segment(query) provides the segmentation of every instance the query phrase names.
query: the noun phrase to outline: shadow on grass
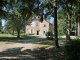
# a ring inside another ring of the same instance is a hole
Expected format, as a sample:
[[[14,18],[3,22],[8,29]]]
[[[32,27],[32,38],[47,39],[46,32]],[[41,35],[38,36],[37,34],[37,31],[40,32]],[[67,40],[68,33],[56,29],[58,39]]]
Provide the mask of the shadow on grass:
[[[49,40],[45,39],[46,40],[42,40],[39,44],[44,45],[54,45],[54,38],[53,40]],[[65,42],[66,41],[65,38],[58,38],[58,41]]]
[[[58,38],[59,42],[61,39],[62,41],[66,39],[64,38]]]
[[[0,37],[0,41],[5,41],[16,40],[19,38],[15,37]]]
[[[42,47],[42,48],[37,49],[39,50],[35,50],[35,53],[37,54],[35,54],[38,60],[66,60],[66,57],[65,56],[62,48],[59,48],[55,50],[55,48],[46,49]]]
[[[65,38],[58,38],[59,42],[60,48],[55,49],[54,46],[54,40],[42,40],[39,44],[43,46],[45,45],[49,45],[48,46],[37,48],[39,49],[35,50],[36,56],[38,60],[66,60],[66,58],[63,51],[64,45],[66,41]],[[52,48],[47,48],[50,47]],[[54,47],[51,47],[52,46]]]
[[[0,60],[36,60],[35,56],[34,55],[34,51],[33,51],[30,49],[29,49],[22,51],[21,50],[23,47],[18,48],[20,47],[16,48],[8,49],[6,51],[0,52]]]

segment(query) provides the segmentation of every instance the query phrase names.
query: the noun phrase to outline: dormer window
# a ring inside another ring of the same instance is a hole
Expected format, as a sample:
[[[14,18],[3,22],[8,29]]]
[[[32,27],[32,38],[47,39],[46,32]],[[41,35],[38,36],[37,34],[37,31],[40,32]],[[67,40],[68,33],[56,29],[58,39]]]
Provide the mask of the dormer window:
[[[33,17],[36,18],[36,17],[37,16]]]
[[[37,17],[40,18],[40,16]]]
[[[35,18],[38,19],[38,16]]]

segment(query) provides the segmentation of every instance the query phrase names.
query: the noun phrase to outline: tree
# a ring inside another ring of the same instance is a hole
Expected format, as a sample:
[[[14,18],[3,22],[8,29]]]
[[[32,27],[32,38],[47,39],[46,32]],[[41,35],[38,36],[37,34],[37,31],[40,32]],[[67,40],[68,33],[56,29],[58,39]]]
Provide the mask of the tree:
[[[59,48],[58,41],[57,28],[57,4],[56,6],[57,2],[56,4],[57,0],[54,0],[54,29],[55,41],[55,47]]]
[[[33,12],[33,9],[32,9],[34,5],[32,1],[25,1],[23,5],[23,1],[21,2],[15,2],[12,7],[13,8],[7,8],[8,13],[9,11],[8,16],[8,21],[9,25],[13,26],[16,30],[18,33],[17,37],[20,38],[20,30],[24,27],[25,29],[25,25],[30,23],[26,21],[30,21],[28,20],[32,18],[30,18],[33,14],[32,10]],[[30,4],[28,3],[31,2]],[[17,4],[16,5],[16,3],[17,3]],[[32,5],[32,6],[31,7],[31,5]]]
[[[44,18],[48,18],[50,16],[54,17],[54,35],[55,35],[55,46],[57,48],[60,46],[58,45],[58,35],[57,34],[59,33],[57,32],[57,6],[56,5],[57,0],[45,0],[45,1],[42,1],[42,4],[40,4],[40,6],[36,7],[39,8],[40,7],[41,9],[38,9],[38,11],[41,11],[38,14],[41,15],[41,21],[43,21],[43,16],[44,16]],[[46,13],[42,12],[45,11]],[[54,2],[54,3],[53,2]],[[54,4],[54,5],[53,5]],[[54,9],[54,10],[53,9]]]
[[[5,31],[8,31],[8,33],[12,33],[10,34],[14,35],[14,31],[16,31],[15,27],[12,22],[11,23],[8,19],[8,21],[6,21],[5,27]],[[9,19],[10,19],[10,18],[9,17]]]
[[[41,21],[43,21],[43,16],[44,16],[44,18],[47,18],[51,16],[54,17],[54,35],[55,35],[55,47],[58,48],[60,46],[58,45],[58,35],[57,34],[59,33],[57,32],[57,5],[56,5],[57,0],[45,0],[45,1],[44,0],[40,7],[41,7],[41,10],[40,11],[41,11],[41,14],[40,15],[41,15]],[[44,10],[46,13],[43,12]],[[53,2],[55,2],[53,3]],[[53,5],[54,4],[54,5]],[[54,10],[53,9],[54,9]]]
[[[8,19],[9,26],[10,24],[12,28],[13,26],[13,31],[15,28],[18,34],[17,37],[20,38],[20,30],[23,29],[21,28],[25,26],[26,22],[27,21],[24,21],[19,17],[14,14],[16,13],[12,13],[10,17]]]
[[[71,28],[71,20],[73,17],[71,16],[75,15],[73,13],[74,9],[72,8],[74,7],[79,4],[76,4],[79,3],[79,0],[73,0],[75,1],[71,0],[61,0],[57,2],[59,3],[59,4],[62,8],[63,9],[64,9],[67,15],[67,22],[66,35],[66,40],[70,40],[70,34],[71,30],[70,32]],[[75,3],[75,2],[76,2],[77,3]],[[77,10],[77,9],[76,8],[76,10]]]
[[[78,17],[78,36],[80,36],[80,4],[79,2],[79,6]]]

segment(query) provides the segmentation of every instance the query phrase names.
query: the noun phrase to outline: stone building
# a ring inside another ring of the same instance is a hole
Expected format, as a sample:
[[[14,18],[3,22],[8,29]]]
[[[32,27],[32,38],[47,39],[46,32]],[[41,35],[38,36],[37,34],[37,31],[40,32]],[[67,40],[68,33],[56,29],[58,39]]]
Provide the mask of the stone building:
[[[35,17],[34,19],[33,17],[32,23],[30,25],[26,25],[26,34],[30,34],[39,35],[46,35],[44,34],[48,31],[53,31],[53,25],[51,24],[49,19],[45,20],[44,18],[42,23],[38,20],[41,18]]]

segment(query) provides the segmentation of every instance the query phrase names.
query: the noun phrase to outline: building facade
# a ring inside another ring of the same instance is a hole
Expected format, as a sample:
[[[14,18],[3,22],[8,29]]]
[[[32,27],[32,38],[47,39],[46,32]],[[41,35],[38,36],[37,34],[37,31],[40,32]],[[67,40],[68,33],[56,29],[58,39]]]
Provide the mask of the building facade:
[[[41,18],[36,18],[38,17],[34,18],[33,17],[32,23],[30,25],[26,25],[26,34],[30,34],[39,35],[46,35],[44,34],[48,31],[52,31],[51,32],[53,31],[53,26],[49,21],[49,19],[45,20],[44,18],[42,23],[38,20]]]

